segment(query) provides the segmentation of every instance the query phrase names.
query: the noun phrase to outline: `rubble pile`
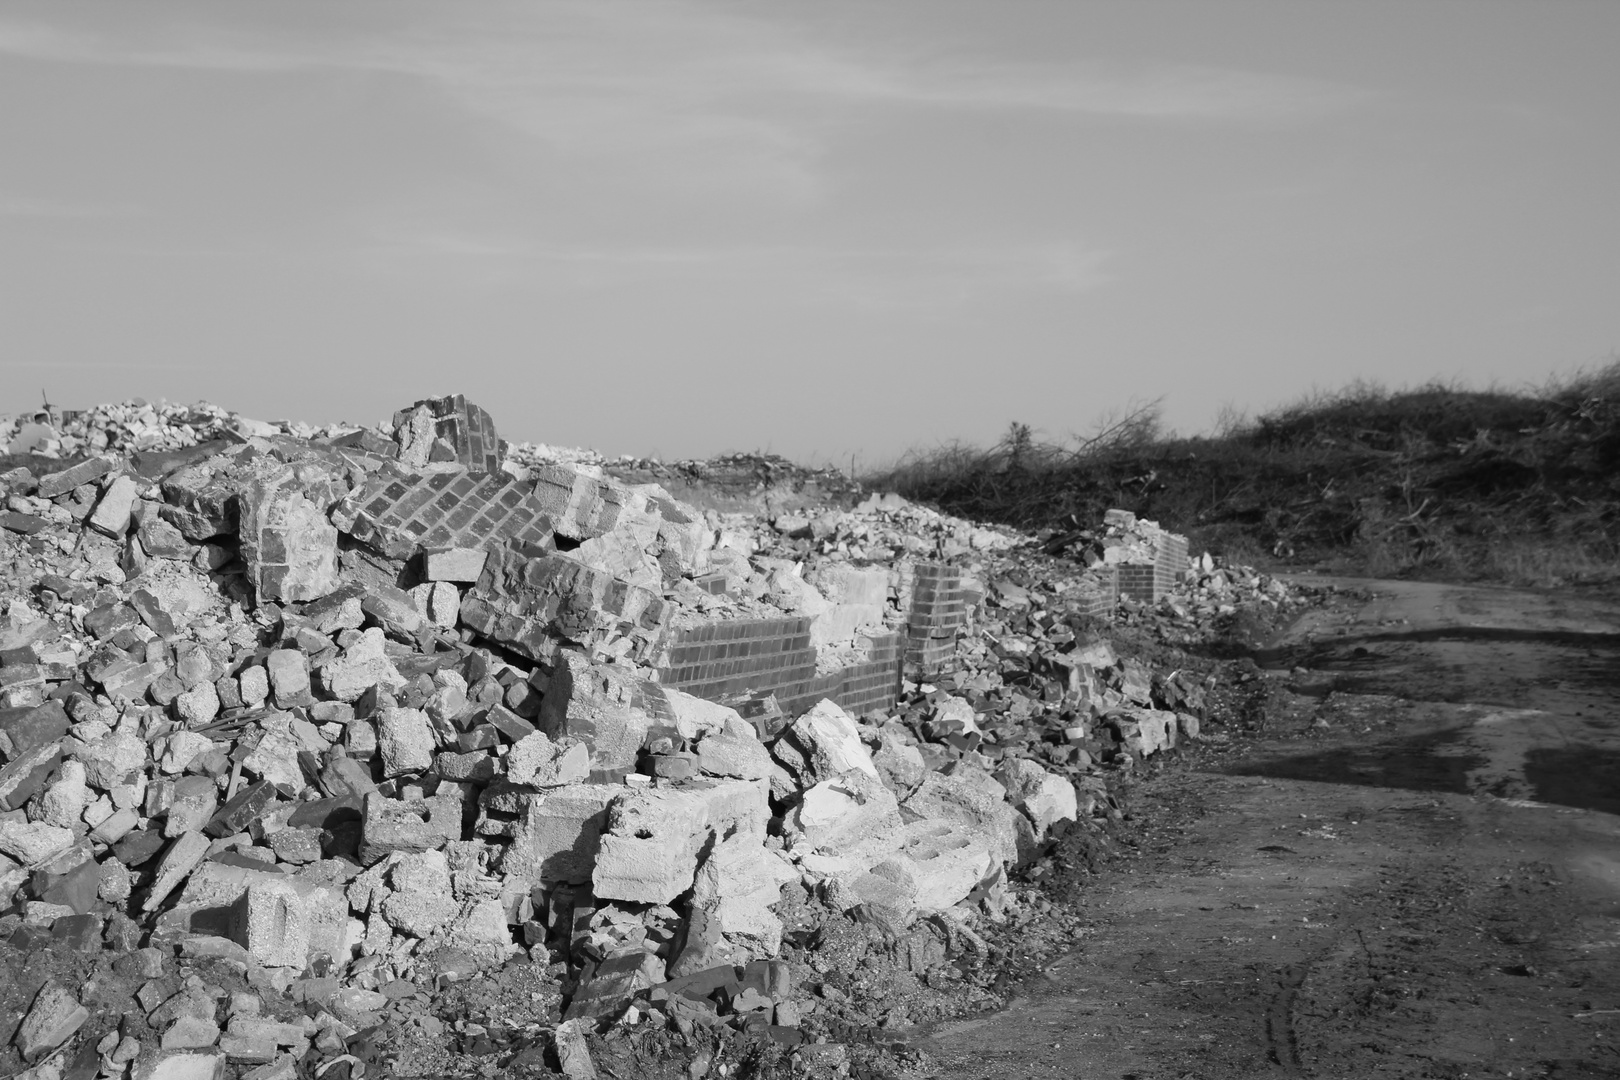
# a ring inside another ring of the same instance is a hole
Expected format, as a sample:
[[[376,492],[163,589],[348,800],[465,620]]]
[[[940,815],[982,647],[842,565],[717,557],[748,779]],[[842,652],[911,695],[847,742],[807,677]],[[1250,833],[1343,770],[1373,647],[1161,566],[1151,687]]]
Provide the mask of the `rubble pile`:
[[[381,429],[255,423],[207,406],[112,405],[77,415],[50,438],[15,425],[37,457],[1,475],[0,554],[0,933],[15,952],[53,951],[70,962],[18,981],[9,1053],[35,1077],[362,1076],[382,1032],[475,1056],[535,1046],[527,1060],[590,1076],[587,1034],[612,1023],[681,1035],[738,1027],[821,1062],[841,1023],[909,1023],[903,1008],[875,1018],[847,990],[876,947],[911,988],[962,985],[953,957],[984,949],[980,930],[1020,908],[1009,878],[1065,833],[1120,817],[1102,766],[1132,763],[1198,737],[1204,678],[1120,657],[1101,632],[1120,588],[1106,554],[1094,569],[1030,554],[1026,539],[879,496],[851,508],[759,517],[695,510],[655,484],[625,484],[590,463],[509,451],[486,411],[458,396],[417,402]],[[517,962],[529,973],[528,1017],[503,1029],[435,1014],[436,994]],[[1175,618],[1197,619],[1252,579],[1200,563],[1197,592],[1163,595]]]

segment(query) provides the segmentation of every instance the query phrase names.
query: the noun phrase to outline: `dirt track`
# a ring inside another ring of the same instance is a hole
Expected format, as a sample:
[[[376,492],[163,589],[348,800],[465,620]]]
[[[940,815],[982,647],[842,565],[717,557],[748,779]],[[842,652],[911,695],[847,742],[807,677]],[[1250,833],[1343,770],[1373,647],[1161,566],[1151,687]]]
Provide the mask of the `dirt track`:
[[[947,1025],[915,1041],[929,1056],[927,1072],[942,1077],[1057,1077],[1222,1080],[1240,1077],[1620,1077],[1620,601],[1604,596],[1365,581],[1379,594],[1371,602],[1315,610],[1260,655],[1271,668],[1270,722],[1258,739],[1194,751],[1139,787],[1135,810],[1144,838],[1135,855],[1099,877],[1084,910],[1096,932],[1002,1012]]]

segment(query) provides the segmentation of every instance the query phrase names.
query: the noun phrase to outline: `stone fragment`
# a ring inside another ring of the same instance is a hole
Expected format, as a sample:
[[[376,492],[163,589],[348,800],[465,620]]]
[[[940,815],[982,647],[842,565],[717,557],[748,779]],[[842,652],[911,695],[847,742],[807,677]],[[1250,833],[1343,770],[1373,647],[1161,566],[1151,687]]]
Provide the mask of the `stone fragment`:
[[[68,733],[69,719],[60,702],[51,701],[40,705],[0,710],[0,731],[10,743],[10,755],[14,757],[26,754],[38,747],[54,742]]]
[[[303,652],[296,649],[277,649],[269,653],[264,662],[274,702],[278,709],[288,709],[299,706],[308,706],[314,703],[311,691],[308,659]]]
[[[875,779],[879,778],[878,771],[861,739],[858,726],[846,713],[830,700],[823,699],[789,726],[773,749],[777,760],[798,776],[805,787],[841,775],[852,769],[860,770]]]
[[[74,760],[63,761],[58,774],[58,779],[45,790],[40,800],[37,818],[41,822],[72,831],[77,827],[90,800],[90,793],[85,781],[86,773],[82,763]]]
[[[454,585],[447,582],[429,582],[412,589],[410,594],[418,609],[433,626],[449,629],[456,625],[460,604],[460,594]]]
[[[408,708],[388,708],[381,711],[378,729],[378,748],[383,762],[383,775],[390,778],[426,770],[432,766],[436,740],[428,717],[424,711]]]
[[[768,812],[765,801],[766,786],[761,782],[737,781],[703,781],[677,787],[629,792],[610,805],[606,827],[600,839],[595,869],[592,875],[593,891],[599,898],[651,903],[667,903],[692,886],[700,853],[710,839],[741,835],[762,839]]]
[[[87,780],[94,787],[105,790],[124,782],[132,775],[140,772],[148,759],[148,747],[137,735],[124,731],[119,731],[91,743],[76,752],[76,756],[86,768]]]
[[[210,836],[218,838],[244,831],[251,822],[261,817],[267,808],[275,802],[277,793],[275,785],[271,780],[263,779],[244,786],[216,812],[214,816],[204,827],[204,831]]]
[[[41,789],[52,771],[60,764],[62,755],[59,741],[53,740],[18,755],[0,768],[0,810],[9,811],[20,809]],[[139,740],[135,739],[136,746],[142,746]]]
[[[696,748],[697,762],[700,770],[707,775],[748,780],[766,779],[770,776],[772,762],[768,751],[751,725],[734,714],[725,720],[721,731],[705,734],[698,742]]]
[[[608,804],[625,790],[622,785],[580,783],[525,796],[516,829],[501,865],[506,876],[538,882],[582,883],[590,880]]]
[[[538,726],[553,740],[570,735],[587,745],[596,768],[633,768],[652,722],[642,705],[644,698],[640,682],[632,672],[620,667],[593,664],[586,658],[572,652],[561,655],[542,700]]]
[[[302,969],[310,957],[313,918],[304,894],[291,881],[255,880],[248,885],[233,915],[233,938],[243,945],[254,960],[267,967],[289,967]]]
[[[477,581],[483,570],[488,554],[483,548],[448,548],[440,550],[430,550],[424,553],[424,577],[431,582],[451,582],[471,584]]]
[[[1049,773],[1038,764],[1028,759],[1020,758],[1006,763],[997,775],[1001,783],[1006,787],[1009,801],[1028,815],[1038,836],[1043,835],[1050,826],[1061,820],[1078,820],[1078,798],[1073,784],[1063,777]]]
[[[361,864],[369,866],[396,852],[413,853],[442,848],[448,841],[461,839],[463,807],[459,798],[452,796],[436,796],[416,801],[389,799],[375,792],[365,795],[360,852]]]
[[[366,691],[376,686],[391,693],[402,688],[406,681],[385,653],[386,635],[381,626],[367,629],[345,649],[341,656],[326,663],[320,670],[320,678],[325,694],[339,701],[352,703],[359,700]]]
[[[242,668],[237,677],[238,695],[247,709],[260,709],[268,699],[270,690],[268,673],[264,667],[257,665]]]
[[[46,474],[40,477],[36,494],[41,499],[52,499],[84,484],[90,483],[105,475],[113,469],[115,463],[107,457],[93,457],[83,462],[61,471]]]
[[[555,743],[543,733],[536,732],[516,742],[505,757],[507,779],[512,783],[540,787],[554,787],[583,782],[591,773],[591,761],[589,751],[583,743],[566,736]]]
[[[382,914],[392,928],[422,939],[444,927],[456,916],[459,906],[454,897],[448,860],[442,851],[435,850],[401,856],[390,872],[391,893],[382,903]]]
[[[213,683],[204,681],[174,698],[173,707],[176,718],[189,727],[200,727],[211,723],[218,715],[221,709],[221,702],[217,691]]]
[[[834,851],[897,830],[901,823],[899,805],[894,794],[875,777],[859,769],[851,769],[837,777],[823,781],[806,790],[784,821],[784,829],[793,839],[793,847]]]
[[[128,531],[137,492],[137,482],[129,475],[120,475],[109,483],[95,509],[87,520],[87,524],[98,531],[116,538],[123,537]]]
[[[399,446],[399,460],[403,464],[420,471],[431,462],[456,462],[475,472],[492,473],[499,471],[502,448],[492,420],[486,411],[459,394],[443,398],[421,400],[394,417],[394,437]]]
[[[196,1051],[174,1050],[141,1057],[134,1071],[133,1080],[222,1080],[225,1074],[226,1058],[222,1052],[206,1050]]]
[[[322,508],[289,483],[255,481],[241,496],[240,536],[242,557],[260,601],[304,602],[324,597],[338,587],[337,532]]]
[[[196,1050],[214,1046],[220,1038],[220,1028],[211,1020],[187,1015],[178,1017],[163,1034],[161,1044],[162,1050]]]
[[[289,730],[265,730],[254,749],[242,759],[243,768],[256,777],[271,781],[284,795],[295,796],[304,788],[304,776],[297,757],[302,746]]]
[[[0,852],[29,867],[42,862],[72,845],[75,837],[70,829],[41,822],[8,820],[0,822]]]
[[[75,993],[49,980],[37,993],[13,1040],[24,1061],[32,1062],[65,1043],[89,1018],[89,1011],[80,1004]]]
[[[142,906],[142,910],[148,912],[156,910],[173,890],[193,871],[206,854],[210,843],[207,837],[199,831],[187,833],[175,839],[164,853],[149,893]]]
[[[1005,800],[1005,788],[986,772],[969,767],[956,770],[950,775],[931,772],[904,803],[906,810],[920,817],[961,822],[982,828],[992,844],[992,852],[1000,862],[1010,864],[1017,859],[1017,813]]]

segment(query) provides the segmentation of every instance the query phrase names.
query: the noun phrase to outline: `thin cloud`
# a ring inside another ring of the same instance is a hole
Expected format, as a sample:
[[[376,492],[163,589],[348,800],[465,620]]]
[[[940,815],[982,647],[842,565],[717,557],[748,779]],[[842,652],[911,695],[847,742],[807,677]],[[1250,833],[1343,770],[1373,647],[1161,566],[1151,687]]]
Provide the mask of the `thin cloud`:
[[[133,207],[74,202],[26,197],[0,192],[0,218],[25,219],[90,219],[128,216],[136,212]]]
[[[1076,294],[1093,290],[1110,280],[1103,268],[1110,253],[1066,243],[937,246],[911,249],[790,246],[598,247],[530,244],[509,235],[487,236],[450,229],[400,229],[384,236],[362,256],[369,269],[392,274],[411,273],[426,264],[440,272],[446,259],[457,259],[457,280],[541,282],[550,277],[577,285],[607,287],[648,280],[732,282],[784,297],[829,299],[867,307],[934,307],[1018,294]]]
[[[423,8],[412,26],[357,30],[353,18],[339,26],[306,26],[296,31],[264,27],[254,34],[216,25],[134,26],[115,36],[53,25],[0,22],[0,53],[45,60],[255,73],[327,68],[414,78],[437,87],[470,112],[515,129],[559,153],[630,158],[643,170],[653,162],[660,184],[746,189],[802,200],[822,191],[821,164],[836,125],[870,118],[874,107],[1020,112],[1133,119],[1238,122],[1309,118],[1356,106],[1368,95],[1349,86],[1258,72],[1147,64],[1131,68],[1080,61],[1059,65],[841,46],[739,9],[701,5],[592,3],[490,8]]]

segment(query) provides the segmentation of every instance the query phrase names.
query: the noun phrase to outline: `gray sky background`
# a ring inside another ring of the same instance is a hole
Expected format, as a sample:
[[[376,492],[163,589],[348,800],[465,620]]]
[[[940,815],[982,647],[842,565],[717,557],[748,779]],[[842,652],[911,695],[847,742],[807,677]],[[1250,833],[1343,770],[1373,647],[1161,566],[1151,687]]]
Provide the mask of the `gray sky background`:
[[[415,398],[459,391],[488,407],[507,437],[673,457],[762,448],[805,459],[870,462],[949,438],[989,441],[1018,419],[1054,436],[1088,429],[1100,412],[1164,394],[1168,422],[1186,432],[1207,427],[1224,404],[1257,411],[1360,376],[1402,385],[1439,377],[1517,385],[1609,359],[1620,344],[1620,3],[1129,2],[587,3],[13,3],[0,8],[0,411],[30,407],[43,386],[63,406],[140,396],[212,401],[260,418],[377,421]]]

